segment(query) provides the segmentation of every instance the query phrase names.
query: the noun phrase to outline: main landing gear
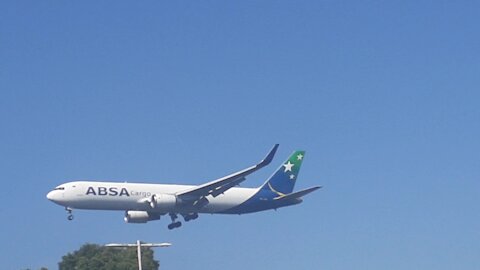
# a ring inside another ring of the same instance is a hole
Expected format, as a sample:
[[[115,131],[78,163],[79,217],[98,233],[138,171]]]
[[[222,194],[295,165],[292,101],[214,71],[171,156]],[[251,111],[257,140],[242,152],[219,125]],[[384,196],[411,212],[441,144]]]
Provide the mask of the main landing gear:
[[[68,207],[65,207],[65,211],[66,210],[68,214],[67,219],[70,221],[74,219],[74,217],[72,213],[72,210],[74,210]]]
[[[168,229],[171,230],[175,228],[177,228],[181,227],[182,223],[180,221],[176,221],[176,220],[178,216],[174,213],[170,213],[169,215],[170,215],[172,222],[172,223],[168,225]]]
[[[187,222],[191,220],[194,220],[198,218],[198,214],[196,213],[189,213],[191,214],[183,215],[185,221]]]
[[[169,213],[170,216],[172,220],[172,223],[168,225],[168,229],[172,230],[172,229],[176,228],[181,227],[182,223],[180,221],[176,221],[177,217],[178,218],[177,214],[173,213]],[[191,220],[194,220],[198,218],[198,213],[191,213],[187,214],[182,214],[183,218],[184,218],[185,222],[187,222]]]

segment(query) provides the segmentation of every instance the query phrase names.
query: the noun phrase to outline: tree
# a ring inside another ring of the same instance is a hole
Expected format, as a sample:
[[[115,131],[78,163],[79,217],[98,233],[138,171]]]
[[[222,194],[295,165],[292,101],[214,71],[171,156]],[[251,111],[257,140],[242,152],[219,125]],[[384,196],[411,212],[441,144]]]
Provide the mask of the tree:
[[[133,270],[138,269],[137,252],[136,248],[114,248],[101,246],[94,244],[85,244],[78,250],[72,253],[70,253],[62,257],[62,260],[59,264],[59,270]],[[160,264],[153,257],[153,250],[142,246],[142,268],[145,270],[158,270]]]

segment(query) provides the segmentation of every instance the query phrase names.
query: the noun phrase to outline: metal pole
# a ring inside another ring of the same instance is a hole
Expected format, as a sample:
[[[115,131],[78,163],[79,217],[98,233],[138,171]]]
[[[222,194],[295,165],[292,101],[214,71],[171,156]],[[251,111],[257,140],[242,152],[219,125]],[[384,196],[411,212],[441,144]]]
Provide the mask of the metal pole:
[[[138,262],[139,270],[142,270],[141,252],[141,245],[140,240],[137,240],[137,248]]]
[[[151,248],[154,247],[168,247],[172,245],[171,243],[141,243],[138,239],[135,244],[131,243],[127,243],[123,244],[119,243],[113,243],[107,244],[104,246],[111,247],[137,247],[137,251],[138,263],[139,267],[137,269],[142,270],[141,251],[142,246]]]

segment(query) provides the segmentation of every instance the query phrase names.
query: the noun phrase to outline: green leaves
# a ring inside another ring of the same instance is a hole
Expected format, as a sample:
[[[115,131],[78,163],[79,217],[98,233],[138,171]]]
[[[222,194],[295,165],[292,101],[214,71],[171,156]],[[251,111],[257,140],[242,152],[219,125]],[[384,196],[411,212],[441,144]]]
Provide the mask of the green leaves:
[[[138,269],[137,252],[137,248],[116,248],[100,246],[95,244],[85,244],[78,250],[72,253],[70,253],[62,257],[62,260],[59,264],[59,270],[69,270],[73,269],[78,270],[131,270]],[[143,270],[158,270],[159,266],[158,261],[154,260],[153,251],[149,248],[142,247],[142,266]]]

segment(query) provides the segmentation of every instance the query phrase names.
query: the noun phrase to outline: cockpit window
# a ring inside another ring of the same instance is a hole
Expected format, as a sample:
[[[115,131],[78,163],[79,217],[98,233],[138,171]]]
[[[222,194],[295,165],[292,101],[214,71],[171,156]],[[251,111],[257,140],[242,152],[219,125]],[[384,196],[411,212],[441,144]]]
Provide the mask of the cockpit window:
[[[53,190],[63,190],[66,188],[62,187],[57,187]]]

